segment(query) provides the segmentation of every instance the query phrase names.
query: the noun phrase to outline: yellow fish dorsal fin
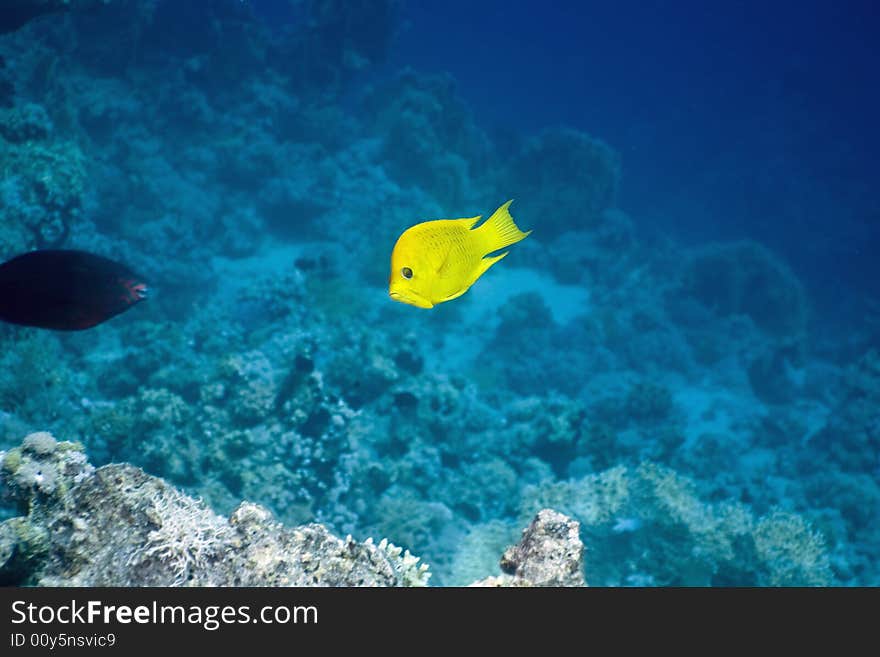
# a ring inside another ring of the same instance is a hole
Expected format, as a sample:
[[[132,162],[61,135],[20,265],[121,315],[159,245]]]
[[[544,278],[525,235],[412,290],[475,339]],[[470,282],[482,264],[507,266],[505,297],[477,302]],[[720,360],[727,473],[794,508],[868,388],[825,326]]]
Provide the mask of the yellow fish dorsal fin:
[[[482,247],[484,255],[498,250],[522,240],[533,231],[523,232],[518,228],[509,212],[509,206],[514,201],[510,200],[498,208],[488,220],[475,231]],[[485,267],[491,266],[498,259],[486,259],[491,262]]]
[[[478,215],[478,216],[466,218],[456,220],[469,229],[473,228],[474,225],[479,222],[483,215]]]

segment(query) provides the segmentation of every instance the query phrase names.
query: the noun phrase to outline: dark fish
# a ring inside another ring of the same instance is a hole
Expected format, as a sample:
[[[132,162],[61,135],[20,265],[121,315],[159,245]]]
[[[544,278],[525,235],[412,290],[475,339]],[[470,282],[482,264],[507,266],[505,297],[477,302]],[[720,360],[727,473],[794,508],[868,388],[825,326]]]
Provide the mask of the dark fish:
[[[73,250],[37,250],[18,256],[0,265],[0,320],[16,324],[59,330],[79,330],[92,327],[121,313],[147,297],[147,287],[140,277],[123,264],[88,252]]]

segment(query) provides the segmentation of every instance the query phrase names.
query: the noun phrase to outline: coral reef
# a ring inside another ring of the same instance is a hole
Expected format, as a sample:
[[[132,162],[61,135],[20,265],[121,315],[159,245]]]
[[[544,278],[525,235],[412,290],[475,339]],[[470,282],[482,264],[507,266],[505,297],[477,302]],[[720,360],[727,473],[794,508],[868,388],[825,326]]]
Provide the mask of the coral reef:
[[[449,580],[453,585],[465,586],[472,583],[477,584],[484,578],[489,583],[495,578],[502,580],[510,580],[507,576],[502,577],[498,555],[502,554],[521,537],[521,533],[516,525],[511,522],[495,520],[472,527],[468,533],[461,538],[450,567]]]
[[[804,287],[787,266],[764,247],[753,241],[704,246],[693,252],[682,270],[681,289],[675,301],[692,300],[717,317],[746,316],[759,328],[774,338],[783,339],[797,339],[804,332],[808,315],[808,307]]]
[[[475,124],[470,112],[457,95],[454,81],[448,76],[427,77],[406,70],[391,84],[377,88],[367,98],[367,106],[374,115],[375,132],[383,137],[384,160],[393,176],[403,184],[416,185],[426,190],[448,207],[459,206],[470,197],[470,185],[486,175],[491,152],[488,138]]]
[[[541,508],[552,507],[580,522],[587,540],[586,570],[593,585],[675,585],[694,586],[743,584],[819,586],[831,584],[834,580],[823,538],[799,516],[778,510],[757,519],[745,505],[733,503],[709,504],[697,498],[693,482],[662,466],[647,462],[633,469],[621,466],[579,479],[530,487],[524,494],[521,519]]]
[[[827,423],[812,439],[816,449],[823,453],[827,459],[845,471],[872,473],[880,466],[880,352],[872,349],[848,368],[843,378],[840,403],[832,412]]]
[[[111,404],[95,405],[84,433],[102,438],[105,458],[131,461],[179,485],[196,486],[202,495],[220,508],[228,508],[232,500],[243,494],[261,499],[289,522],[311,518],[338,478],[350,448],[346,427],[352,411],[343,403],[329,396],[313,363],[303,349],[283,339],[270,338],[261,348],[228,354],[200,353],[190,373],[195,379],[170,378],[164,369],[152,370],[155,387],[146,385]],[[141,367],[136,359],[125,366]]]
[[[593,229],[602,222],[603,212],[615,205],[621,167],[619,156],[606,144],[586,134],[567,128],[550,129],[528,140],[510,162],[507,170],[502,176],[502,187],[516,191],[519,201],[519,212],[524,216],[534,217],[541,228],[535,232],[535,239],[549,241],[567,231]]]
[[[538,292],[525,292],[513,296],[498,311],[499,320],[494,339],[489,341],[478,360],[483,363],[481,375],[490,384],[500,381],[516,393],[528,395],[546,391],[561,392],[570,395],[576,394],[584,383],[580,373],[593,366],[593,355],[583,351],[569,352],[566,358],[559,358],[558,354],[564,349],[569,336],[567,332],[557,325],[546,303]],[[535,367],[535,363],[541,363],[540,367]]]
[[[75,143],[50,138],[53,128],[51,121],[42,105],[26,104],[6,109],[0,108],[0,208],[5,217],[0,232],[0,252],[12,255],[37,247],[51,247],[63,244],[81,216],[86,173],[84,155]]]
[[[300,24],[306,27],[294,31],[280,42],[280,54],[287,60],[288,72],[303,87],[325,94],[338,94],[357,73],[383,62],[397,29],[401,2],[397,0],[309,0],[302,5],[306,20]]]
[[[201,503],[129,464],[112,464],[95,469],[87,461],[80,445],[56,440],[50,433],[29,434],[18,448],[0,454],[0,491],[24,513],[0,523],[0,582],[7,584],[102,586],[426,586],[430,577],[427,564],[383,538],[380,542],[335,538],[324,526],[313,523],[289,529],[276,522],[267,508],[243,501],[226,520]],[[547,586],[583,586],[582,549],[577,523],[558,513],[542,509],[523,534],[521,542],[504,553],[501,567],[511,574],[504,578],[483,580],[482,585]]]
[[[310,583],[419,582],[415,553],[432,565],[432,584],[465,585],[491,574],[507,584],[551,581],[530,567],[531,547],[545,542],[575,546],[569,525],[540,522],[500,572],[498,557],[540,510],[553,507],[579,524],[590,585],[859,585],[880,583],[877,407],[879,387],[876,320],[843,335],[826,332],[811,289],[780,256],[753,240],[700,244],[663,235],[650,218],[617,208],[622,157],[599,138],[567,127],[526,135],[487,123],[452,77],[387,65],[404,8],[397,0],[277,2],[70,1],[102,8],[41,19],[0,37],[0,260],[39,247],[87,248],[126,262],[149,279],[155,294],[135,312],[81,334],[54,334],[0,325],[0,437],[6,485],[19,508],[1,507],[0,553],[5,581],[20,583]],[[513,196],[515,216],[535,234],[462,298],[424,314],[387,301],[388,258],[396,236],[418,220],[488,213]],[[108,495],[131,514],[130,540],[93,500]],[[75,446],[28,433],[44,430],[82,443],[95,469]],[[226,554],[253,578],[231,580]],[[293,559],[321,553],[312,570]],[[56,2],[15,0],[15,6],[46,7]],[[66,517],[62,501],[89,514]],[[398,546],[365,540],[388,535]],[[117,548],[125,559],[102,563]],[[101,557],[82,560],[86,547]]]
[[[97,469],[88,464],[80,445],[57,441],[48,433],[28,435],[19,448],[0,454],[0,487],[28,515],[11,518],[0,525],[0,580],[7,584],[98,586],[226,585],[247,586],[425,586],[430,575],[426,565],[384,540],[377,544],[336,538],[321,525],[311,524],[291,529],[283,528],[264,507],[246,502],[238,506],[228,520],[213,513],[198,500],[187,497],[161,480],[127,464],[107,465]]]

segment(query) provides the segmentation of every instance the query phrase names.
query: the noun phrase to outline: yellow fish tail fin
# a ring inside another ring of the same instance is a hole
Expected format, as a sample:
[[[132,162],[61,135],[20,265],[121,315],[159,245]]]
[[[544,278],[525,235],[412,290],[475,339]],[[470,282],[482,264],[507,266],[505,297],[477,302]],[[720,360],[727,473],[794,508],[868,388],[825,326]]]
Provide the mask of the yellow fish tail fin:
[[[509,212],[509,206],[514,201],[510,200],[498,208],[488,220],[476,230],[485,248],[485,253],[490,253],[511,245],[527,237],[532,231],[524,232],[518,228]],[[490,265],[494,263],[495,259],[490,259]]]

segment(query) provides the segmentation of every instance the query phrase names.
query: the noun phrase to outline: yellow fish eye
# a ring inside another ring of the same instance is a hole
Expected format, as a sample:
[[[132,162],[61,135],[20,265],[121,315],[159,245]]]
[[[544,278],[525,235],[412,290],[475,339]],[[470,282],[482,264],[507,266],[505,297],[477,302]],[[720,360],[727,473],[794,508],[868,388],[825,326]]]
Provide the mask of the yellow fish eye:
[[[411,279],[413,276],[413,272],[411,268],[407,267],[403,267],[401,271],[401,275],[406,279]]]

